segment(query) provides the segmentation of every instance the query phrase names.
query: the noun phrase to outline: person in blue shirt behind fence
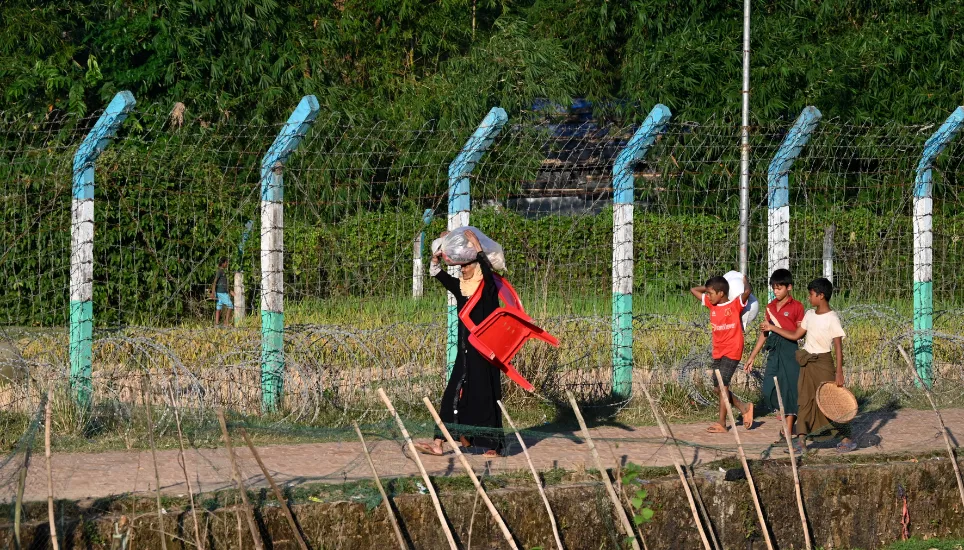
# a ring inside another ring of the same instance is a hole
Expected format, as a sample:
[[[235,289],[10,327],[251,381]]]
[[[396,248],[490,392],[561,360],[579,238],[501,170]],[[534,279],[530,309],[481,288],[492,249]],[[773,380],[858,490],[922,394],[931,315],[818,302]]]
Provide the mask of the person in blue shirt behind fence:
[[[226,274],[229,267],[229,260],[225,257],[221,257],[218,262],[218,269],[211,288],[210,299],[217,301],[215,316],[215,327],[219,324],[222,319],[225,326],[229,325],[232,318],[234,305],[232,300],[234,293],[229,288],[227,276]],[[224,314],[222,317],[222,309],[225,309]]]

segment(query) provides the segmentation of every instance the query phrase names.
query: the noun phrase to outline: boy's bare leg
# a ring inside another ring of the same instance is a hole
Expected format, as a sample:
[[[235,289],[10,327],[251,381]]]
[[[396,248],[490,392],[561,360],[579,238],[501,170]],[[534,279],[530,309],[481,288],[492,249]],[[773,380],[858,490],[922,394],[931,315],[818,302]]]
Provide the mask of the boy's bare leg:
[[[225,308],[224,321],[224,325],[226,326],[230,326],[233,315],[233,309],[229,308]]]
[[[216,327],[220,322],[220,317],[221,311],[220,309],[216,309],[214,323]]]
[[[750,405],[741,401],[737,396],[730,391],[729,387],[725,387],[726,394],[730,401],[731,405],[745,416],[753,412]],[[727,422],[727,412],[723,394],[717,386],[715,390],[719,398],[719,413],[718,424],[722,431],[726,431]],[[720,431],[715,426],[711,426],[709,431],[714,432]],[[746,418],[744,422],[751,420],[751,418]],[[752,424],[747,426],[748,430]]]
[[[724,427],[726,427],[727,411],[722,392],[718,389],[717,391],[719,399],[719,424]],[[729,394],[729,390],[726,386],[724,389],[728,395]]]
[[[732,406],[737,410],[739,410],[743,418],[744,427],[747,429],[752,429],[753,423],[753,409],[751,404],[742,402],[727,386],[728,392]]]
[[[744,414],[748,412],[748,405],[740,400],[736,395],[729,391],[730,401],[732,406],[737,410]]]
[[[796,418],[796,415],[789,415],[789,414],[785,416],[787,434],[792,438],[794,434],[794,426]]]
[[[726,433],[726,421],[727,415],[725,403],[723,400],[723,394],[717,385],[714,389],[718,396],[719,406],[719,415],[717,423],[710,426],[706,431],[710,433]]]

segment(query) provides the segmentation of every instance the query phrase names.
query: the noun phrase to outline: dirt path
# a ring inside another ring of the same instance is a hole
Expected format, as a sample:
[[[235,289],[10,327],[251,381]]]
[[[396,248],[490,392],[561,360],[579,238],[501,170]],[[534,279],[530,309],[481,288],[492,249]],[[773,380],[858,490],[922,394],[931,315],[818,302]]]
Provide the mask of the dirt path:
[[[72,453],[54,454],[52,461],[55,497],[59,499],[86,499],[153,490],[154,476],[150,451],[113,451],[98,453]],[[358,442],[327,443],[267,446],[259,449],[265,464],[279,482],[295,484],[310,482],[334,483],[369,478],[369,471]],[[932,411],[905,410],[866,414],[854,421],[854,431],[860,443],[859,454],[939,451],[944,446]],[[665,443],[656,427],[627,428],[601,427],[592,431],[604,462],[629,461],[648,466],[670,466],[672,446]],[[587,447],[575,432],[547,434],[544,438],[527,437],[531,456],[539,469],[557,468],[576,469],[593,467]],[[703,464],[735,454],[732,434],[713,435],[705,433],[706,423],[673,425],[676,437],[685,443],[684,452],[695,465]],[[206,492],[230,486],[230,466],[224,449],[190,449],[185,457],[194,488]],[[401,441],[381,440],[373,435],[367,437],[379,474],[384,477],[417,475],[416,465],[403,451]],[[779,435],[779,425],[772,416],[761,418],[754,430],[740,432],[750,457],[759,457]],[[162,490],[171,494],[184,494],[186,490],[175,450],[158,451]],[[527,468],[514,436],[510,433],[506,440],[512,444],[509,457],[489,459],[477,455],[469,457],[478,472],[486,468],[493,473]],[[46,499],[46,482],[42,452],[34,455],[26,489],[26,501]],[[453,454],[440,457],[422,457],[431,474],[438,475],[460,475],[462,471]],[[263,476],[246,448],[237,451],[240,466],[249,486],[264,485]],[[946,424],[958,440],[964,435],[964,409],[943,410]],[[783,457],[785,446],[772,449],[773,457]],[[9,464],[0,476],[7,479],[14,474]],[[820,449],[819,454],[836,454],[832,449]],[[0,499],[10,501],[14,495],[2,494]]]

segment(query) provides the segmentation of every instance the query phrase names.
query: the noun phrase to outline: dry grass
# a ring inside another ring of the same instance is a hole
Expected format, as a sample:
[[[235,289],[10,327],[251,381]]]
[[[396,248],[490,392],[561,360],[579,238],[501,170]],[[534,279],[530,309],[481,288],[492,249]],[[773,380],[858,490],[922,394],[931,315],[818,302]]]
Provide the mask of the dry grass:
[[[55,431],[82,439],[98,439],[108,446],[137,446],[141,378],[146,375],[156,403],[168,403],[168,387],[173,386],[177,405],[187,423],[206,427],[210,412],[222,407],[246,418],[256,418],[277,428],[304,426],[332,428],[332,437],[340,437],[353,419],[377,423],[384,419],[373,392],[383,386],[402,409],[419,418],[421,396],[438,397],[444,387],[445,343],[444,319],[426,323],[380,324],[369,319],[358,325],[290,325],[287,331],[285,395],[281,410],[264,416],[261,409],[260,330],[252,326],[231,329],[191,326],[162,329],[132,328],[96,336],[93,353],[94,407],[79,411],[68,398],[66,383],[68,341],[65,332],[36,332],[14,340],[27,375],[0,387],[0,406],[6,413],[4,433],[11,437],[35,409],[49,384],[56,384]],[[633,425],[653,422],[644,402],[613,403],[609,398],[612,379],[610,318],[598,315],[580,317],[552,317],[539,322],[562,341],[558,349],[539,344],[528,344],[514,363],[537,388],[538,395],[528,394],[507,382],[505,399],[527,427],[549,421],[559,414],[558,397],[568,388],[599,413]],[[635,318],[634,387],[647,383],[673,421],[694,420],[708,413],[699,404],[710,392],[703,384],[709,357],[709,334],[701,311],[695,309]],[[850,382],[865,403],[924,405],[909,370],[898,353],[896,344],[912,349],[910,320],[893,309],[854,307],[840,311],[849,335],[845,343],[845,366]],[[938,317],[934,350],[938,397],[944,406],[961,403],[964,385],[964,340],[958,314]],[[753,397],[757,382],[740,374],[734,380],[738,392]],[[162,411],[157,420],[162,442],[173,416]],[[754,339],[747,338],[747,353]]]

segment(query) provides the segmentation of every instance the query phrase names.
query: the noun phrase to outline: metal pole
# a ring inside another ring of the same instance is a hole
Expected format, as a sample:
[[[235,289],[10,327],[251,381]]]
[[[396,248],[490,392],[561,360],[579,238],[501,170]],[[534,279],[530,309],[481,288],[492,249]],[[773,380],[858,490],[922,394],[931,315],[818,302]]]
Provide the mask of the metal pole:
[[[750,50],[750,0],[744,0],[743,56],[742,118],[740,197],[740,235],[739,256],[740,272],[748,277],[749,205],[749,156],[750,152],[749,139]]]

